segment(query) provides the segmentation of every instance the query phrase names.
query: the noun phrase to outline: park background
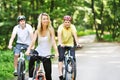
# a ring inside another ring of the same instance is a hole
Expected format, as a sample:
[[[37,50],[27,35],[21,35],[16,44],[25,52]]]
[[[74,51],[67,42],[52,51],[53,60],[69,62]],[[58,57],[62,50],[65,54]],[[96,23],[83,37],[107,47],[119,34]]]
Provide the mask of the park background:
[[[96,36],[96,41],[109,42],[120,42],[120,0],[0,0],[0,66],[0,80],[12,80],[13,77],[14,79],[13,72],[13,55],[12,51],[7,49],[8,44],[13,28],[17,23],[17,16],[20,15],[25,15],[27,23],[31,24],[33,26],[33,30],[37,28],[37,19],[40,13],[44,13],[45,12],[49,14],[51,18],[52,24],[56,32],[59,25],[62,23],[64,14],[65,15],[69,15],[72,16],[72,21],[75,25],[77,29],[77,33],[79,37],[86,35],[93,34],[97,35]],[[13,47],[15,44],[14,42]]]

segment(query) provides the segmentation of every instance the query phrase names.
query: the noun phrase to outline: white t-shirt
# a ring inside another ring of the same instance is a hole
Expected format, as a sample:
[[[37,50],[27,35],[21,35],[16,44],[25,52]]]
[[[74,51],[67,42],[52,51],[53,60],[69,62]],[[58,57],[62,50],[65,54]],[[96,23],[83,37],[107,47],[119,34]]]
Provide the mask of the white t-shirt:
[[[30,34],[31,33],[33,32],[32,27],[31,25],[27,24],[26,23],[26,27],[23,29],[19,26],[21,25],[16,25],[14,28],[12,33],[15,34],[17,34],[17,43],[25,44],[30,45],[31,41]]]

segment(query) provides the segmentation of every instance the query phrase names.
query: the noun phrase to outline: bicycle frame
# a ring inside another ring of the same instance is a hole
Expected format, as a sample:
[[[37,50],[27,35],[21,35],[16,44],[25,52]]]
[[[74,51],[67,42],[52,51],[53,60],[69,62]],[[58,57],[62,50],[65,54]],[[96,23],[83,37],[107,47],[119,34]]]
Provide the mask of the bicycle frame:
[[[73,58],[74,57],[70,55],[70,51],[71,50],[67,49],[64,56],[64,60],[63,71],[63,76],[65,80],[75,80],[76,76],[76,66],[75,62]]]
[[[35,79],[36,80],[46,80],[44,71],[43,67],[43,63],[42,60],[38,59],[39,60],[35,61],[35,66],[33,74],[33,80]],[[48,57],[53,58],[54,55],[48,55]],[[39,55],[34,55],[34,54],[32,55],[37,56]],[[41,57],[44,58],[48,58],[46,57]],[[45,61],[44,59],[43,61]]]
[[[25,50],[22,46],[21,48],[20,55],[18,59],[18,65],[17,69],[18,73],[18,80],[25,80],[25,63],[24,52],[26,49]]]
[[[36,61],[35,66],[35,68],[33,74],[33,80],[35,79],[36,80],[46,80],[45,75],[43,68],[43,64],[42,61]]]

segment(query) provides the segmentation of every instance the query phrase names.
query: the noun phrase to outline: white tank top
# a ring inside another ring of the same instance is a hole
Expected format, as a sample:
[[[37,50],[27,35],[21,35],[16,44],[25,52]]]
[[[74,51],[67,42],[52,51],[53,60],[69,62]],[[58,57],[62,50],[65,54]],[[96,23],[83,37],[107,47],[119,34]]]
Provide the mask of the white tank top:
[[[39,53],[39,56],[46,56],[51,54],[52,41],[51,40],[50,33],[48,32],[46,36],[42,37],[43,36],[38,36],[38,45],[35,50]]]

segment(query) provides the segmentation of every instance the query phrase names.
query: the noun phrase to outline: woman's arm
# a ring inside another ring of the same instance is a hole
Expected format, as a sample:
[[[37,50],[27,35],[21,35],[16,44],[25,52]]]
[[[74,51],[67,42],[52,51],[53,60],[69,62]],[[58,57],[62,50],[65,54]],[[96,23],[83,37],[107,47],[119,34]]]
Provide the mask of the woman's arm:
[[[55,33],[53,27],[51,27],[50,31],[52,39],[52,44],[54,49],[56,53],[56,56],[58,56],[58,52],[57,45],[55,39]]]
[[[32,42],[31,43],[27,49],[26,54],[27,55],[29,55],[30,51],[35,44],[37,38],[38,32],[37,30],[36,30],[33,36]]]

